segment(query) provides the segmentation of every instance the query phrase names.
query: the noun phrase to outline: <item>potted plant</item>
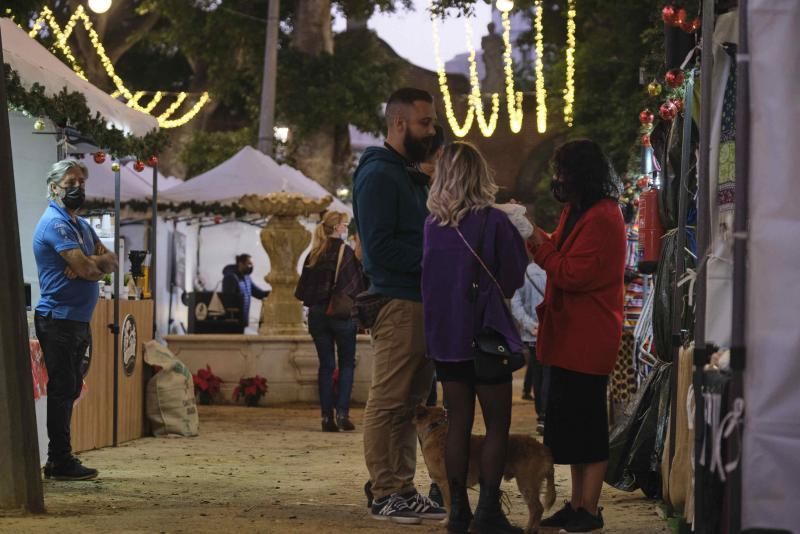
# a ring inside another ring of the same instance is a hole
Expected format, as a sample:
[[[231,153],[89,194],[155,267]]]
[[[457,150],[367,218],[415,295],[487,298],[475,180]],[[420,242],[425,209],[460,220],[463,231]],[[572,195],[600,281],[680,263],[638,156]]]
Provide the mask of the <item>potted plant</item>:
[[[202,405],[207,405],[211,404],[213,397],[219,393],[221,383],[224,381],[213,373],[209,365],[204,369],[199,369],[197,374],[193,375],[193,380],[195,387],[195,392],[198,396],[199,403]]]
[[[268,391],[267,382],[265,378],[257,376],[240,379],[239,385],[234,389],[233,396],[234,401],[239,401],[243,397],[247,406],[257,406],[262,396]]]

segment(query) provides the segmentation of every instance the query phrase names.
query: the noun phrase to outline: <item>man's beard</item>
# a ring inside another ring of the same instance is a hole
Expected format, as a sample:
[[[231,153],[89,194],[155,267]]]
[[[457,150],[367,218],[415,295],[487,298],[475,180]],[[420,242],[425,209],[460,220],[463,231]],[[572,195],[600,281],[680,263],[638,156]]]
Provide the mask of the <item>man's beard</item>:
[[[411,134],[410,130],[406,130],[406,131],[403,143],[406,154],[411,163],[417,163],[425,161],[427,159],[433,137],[434,136],[428,136],[421,138],[416,138]]]

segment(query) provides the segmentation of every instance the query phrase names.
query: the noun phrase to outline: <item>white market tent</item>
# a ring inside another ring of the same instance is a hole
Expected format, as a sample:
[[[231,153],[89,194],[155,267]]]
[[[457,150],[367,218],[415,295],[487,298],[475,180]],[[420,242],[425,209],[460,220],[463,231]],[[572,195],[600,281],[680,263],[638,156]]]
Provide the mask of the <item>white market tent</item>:
[[[86,194],[88,199],[114,200],[115,194],[114,172],[111,167],[113,162],[109,157],[104,163],[98,164],[90,157],[83,160],[89,171],[89,178],[86,183]],[[132,164],[120,166],[120,199],[123,203],[132,200],[143,200],[147,198],[152,198],[152,168],[146,167],[141,173],[134,170]],[[183,182],[176,177],[166,177],[158,173],[159,194]]]
[[[237,202],[243,195],[252,194],[263,195],[281,191],[298,192],[313,198],[320,198],[330,194],[321,185],[290,166],[279,164],[268,156],[249,146],[245,146],[242,150],[226,161],[214,168],[166,191],[161,197],[162,201],[177,203],[187,202],[228,204]],[[334,198],[331,208],[352,215],[352,210],[339,200]]]
[[[1,18],[0,22],[3,38],[3,58],[19,75],[23,85],[28,89],[36,82],[44,87],[46,94],[56,94],[64,88],[71,92],[79,92],[85,95],[89,109],[94,113],[99,112],[105,120],[124,132],[141,136],[158,127],[157,119],[150,115],[137,111],[114,99],[104,92],[79,76],[38,42],[27,35],[26,31],[19,27],[9,18]]]

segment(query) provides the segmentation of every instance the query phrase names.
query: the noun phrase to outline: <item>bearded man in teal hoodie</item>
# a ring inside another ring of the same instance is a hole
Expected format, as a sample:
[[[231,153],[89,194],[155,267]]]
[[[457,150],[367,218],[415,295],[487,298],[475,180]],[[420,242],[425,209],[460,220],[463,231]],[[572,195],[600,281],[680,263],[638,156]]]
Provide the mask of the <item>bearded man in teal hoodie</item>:
[[[417,491],[414,484],[417,437],[412,420],[414,407],[422,403],[429,393],[433,374],[432,363],[426,358],[420,284],[424,226],[428,213],[426,206],[429,179],[414,166],[426,158],[435,133],[436,114],[432,96],[424,90],[405,88],[392,93],[386,105],[387,137],[383,147],[371,147],[364,152],[354,175],[354,216],[361,243],[365,272],[370,282],[370,292],[387,298],[371,330],[374,352],[372,382],[364,417],[364,449],[374,499],[371,510],[372,518],[414,525],[425,519],[444,519],[447,514],[445,510]]]

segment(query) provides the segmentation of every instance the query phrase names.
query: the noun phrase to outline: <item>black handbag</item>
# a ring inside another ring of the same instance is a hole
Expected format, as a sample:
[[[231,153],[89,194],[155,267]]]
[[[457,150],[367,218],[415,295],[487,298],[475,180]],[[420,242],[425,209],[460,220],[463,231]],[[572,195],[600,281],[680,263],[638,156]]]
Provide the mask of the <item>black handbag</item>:
[[[485,380],[493,380],[507,376],[525,365],[525,359],[523,354],[513,352],[504,336],[491,328],[483,326],[473,339],[474,359],[474,365],[476,377]],[[478,304],[480,273],[481,267],[488,274],[503,298],[502,288],[492,272],[481,258],[480,253],[483,247],[486,220],[481,226],[478,243],[478,251],[474,250],[458,228],[455,229],[476,260],[475,276],[468,292],[468,300],[474,304]]]

